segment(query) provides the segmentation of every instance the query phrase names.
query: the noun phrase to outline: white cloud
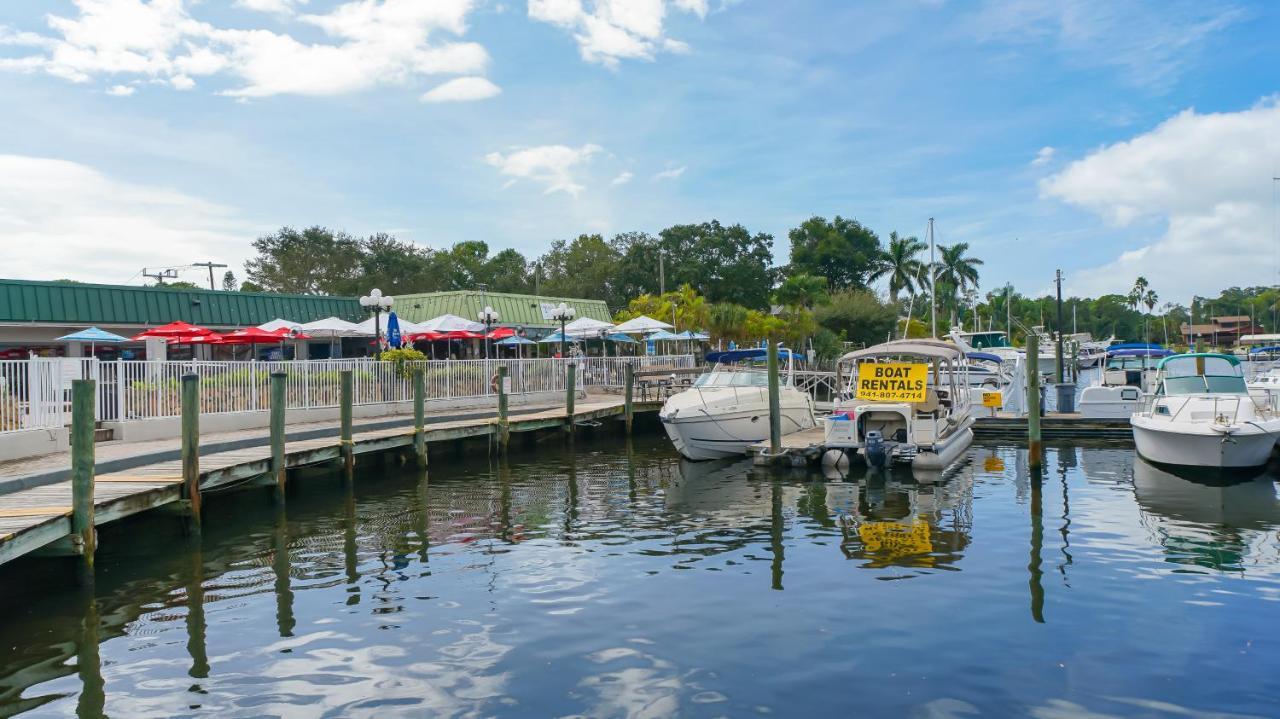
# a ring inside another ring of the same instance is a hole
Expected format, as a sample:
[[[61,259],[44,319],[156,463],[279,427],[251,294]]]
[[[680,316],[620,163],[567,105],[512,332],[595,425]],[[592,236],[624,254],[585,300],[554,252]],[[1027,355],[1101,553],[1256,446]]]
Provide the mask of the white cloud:
[[[462,77],[448,81],[424,94],[420,99],[425,102],[457,102],[481,100],[493,97],[501,93],[501,89],[495,84],[483,77]]]
[[[529,18],[558,26],[572,32],[584,60],[615,67],[621,59],[637,59],[652,60],[657,51],[688,52],[688,46],[684,43],[664,36],[664,21],[669,7],[704,18],[708,11],[706,0],[588,0],[590,9],[580,0],[528,0]]]
[[[614,186],[620,186],[628,183],[633,179],[634,175],[631,171],[623,171],[612,180],[610,184]]]
[[[287,14],[293,13],[297,5],[306,4],[307,0],[236,0],[235,5],[251,10],[270,13]]]
[[[588,162],[592,156],[603,150],[599,145],[586,144],[577,148],[561,145],[549,145],[518,149],[506,154],[494,152],[485,156],[486,163],[499,169],[500,174],[513,178],[507,183],[507,187],[519,179],[528,179],[545,185],[544,195],[562,191],[575,197],[586,188],[574,179],[570,171],[576,166]]]
[[[658,172],[653,177],[654,180],[660,180],[677,179],[683,175],[687,168],[686,166],[681,166],[677,168],[673,168]]]
[[[1048,164],[1054,157],[1056,150],[1050,146],[1045,146],[1038,151],[1035,157],[1030,163],[1031,166],[1042,166]]]
[[[1271,237],[1273,159],[1280,155],[1280,105],[1274,99],[1242,112],[1198,114],[1193,110],[1183,111],[1147,133],[1093,152],[1040,183],[1041,194],[1089,210],[1119,228],[1150,221],[1164,225],[1164,233],[1140,248],[1124,252],[1107,265],[1075,273],[1072,291],[1091,294],[1124,291],[1138,274],[1148,277],[1165,298],[1186,302],[1191,294],[1215,293],[1229,286],[1268,285],[1277,283],[1277,238]]]
[[[125,85],[114,85],[106,91],[108,95],[125,97],[133,95],[136,91],[136,87]]]
[[[9,32],[0,36],[5,44],[34,47],[36,54],[0,60],[0,69],[44,72],[76,82],[86,82],[100,75],[128,75],[165,82],[178,89],[192,88],[197,78],[226,74],[242,83],[223,94],[239,97],[260,97],[281,94],[330,95],[365,90],[381,84],[405,85],[432,75],[479,75],[490,63],[486,49],[477,43],[437,40],[439,32],[462,36],[475,0],[354,0],[340,4],[327,13],[295,16],[291,21],[320,29],[332,42],[309,43],[266,29],[221,28],[192,18],[182,0],[72,0],[79,12],[75,17],[48,16],[53,36]],[[297,2],[273,0],[241,0],[244,6],[262,10],[291,11]]]
[[[262,229],[248,224],[232,210],[162,187],[138,185],[113,179],[85,165],[57,159],[0,154],[0,245],[5,248],[6,276],[39,279],[65,278],[102,282],[121,282],[146,265],[186,264],[199,259],[229,262],[238,274],[250,241]]]
[[[1240,9],[1219,0],[1167,0],[1118,3],[1111,0],[989,0],[968,24],[971,33],[984,41],[999,41],[1058,50],[1067,61],[1081,66],[1117,68],[1129,83],[1157,90],[1169,87],[1187,66],[1194,63],[1199,49],[1209,37],[1242,19],[1245,15]]]

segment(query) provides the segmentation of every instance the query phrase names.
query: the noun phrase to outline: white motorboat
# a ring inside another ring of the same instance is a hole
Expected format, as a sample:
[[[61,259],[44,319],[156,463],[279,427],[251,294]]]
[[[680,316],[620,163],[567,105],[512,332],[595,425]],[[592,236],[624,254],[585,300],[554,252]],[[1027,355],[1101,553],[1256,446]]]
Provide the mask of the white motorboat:
[[[1105,365],[1101,377],[1097,383],[1082,390],[1078,406],[1079,412],[1083,418],[1099,419],[1124,419],[1141,410],[1145,402],[1155,391],[1156,367],[1160,359],[1175,354],[1157,345],[1118,345],[1108,351]]]
[[[767,371],[759,364],[768,358],[765,347],[709,353],[706,357],[712,368],[698,377],[691,388],[668,398],[658,416],[679,454],[690,460],[708,460],[745,455],[749,446],[769,439],[769,404]],[[785,349],[779,349],[779,359],[787,362],[779,392],[782,434],[786,435],[816,426],[812,396],[794,386],[794,364],[798,356]]]
[[[837,400],[832,415],[824,419],[827,452],[822,461],[831,464],[847,461],[850,455],[861,456],[870,466],[883,466],[891,462],[911,464],[913,468],[940,470],[951,464],[973,441],[970,392],[964,354],[956,345],[933,339],[892,341],[846,354],[840,360],[840,376],[848,376],[848,383]]]
[[[998,409],[1018,415],[1025,413],[1025,397],[1026,385],[1024,369],[1025,365],[1021,356],[1009,359],[985,352],[970,351],[965,354],[965,371],[956,377],[957,384],[966,384],[970,388],[971,406],[983,405],[983,396],[992,392],[999,392],[1001,400]],[[950,381],[951,369],[943,368],[941,376],[943,385]]]
[[[1138,453],[1149,461],[1172,465],[1218,468],[1244,468],[1261,466],[1268,461],[1280,432],[1280,421],[1272,403],[1249,394],[1238,358],[1230,355],[1211,353],[1193,353],[1163,358],[1157,365],[1156,391],[1148,409],[1132,415],[1130,420]]]

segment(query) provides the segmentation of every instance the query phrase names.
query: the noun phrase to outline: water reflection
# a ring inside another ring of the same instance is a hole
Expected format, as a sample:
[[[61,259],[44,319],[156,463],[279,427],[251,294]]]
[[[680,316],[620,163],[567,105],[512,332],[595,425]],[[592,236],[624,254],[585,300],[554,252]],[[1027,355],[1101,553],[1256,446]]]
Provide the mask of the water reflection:
[[[819,715],[856,690],[860,708],[870,715],[936,715],[949,709],[987,715],[1026,715],[1066,706],[1105,715],[1122,696],[1172,707],[1263,714],[1279,685],[1261,669],[1280,660],[1271,647],[1249,644],[1280,595],[1280,501],[1269,477],[1209,486],[1134,461],[1130,450],[1048,446],[1041,471],[1028,468],[1025,450],[980,445],[946,474],[774,472],[741,462],[681,463],[660,439],[630,442],[579,441],[573,454],[555,445],[501,459],[480,453],[421,469],[364,461],[354,483],[321,473],[297,478],[286,505],[276,508],[268,493],[210,497],[203,536],[186,545],[173,519],[145,519],[106,531],[96,596],[62,589],[62,576],[47,563],[23,562],[0,580],[34,580],[43,602],[0,593],[0,645],[17,649],[0,657],[0,714],[157,716],[219,711],[228,715],[469,716]],[[1207,686],[1249,685],[1248,692],[1196,692]],[[1195,666],[1195,681],[1170,681]],[[1116,673],[1116,665],[1144,667],[1142,672]],[[1185,628],[1167,637],[1171,621]]]

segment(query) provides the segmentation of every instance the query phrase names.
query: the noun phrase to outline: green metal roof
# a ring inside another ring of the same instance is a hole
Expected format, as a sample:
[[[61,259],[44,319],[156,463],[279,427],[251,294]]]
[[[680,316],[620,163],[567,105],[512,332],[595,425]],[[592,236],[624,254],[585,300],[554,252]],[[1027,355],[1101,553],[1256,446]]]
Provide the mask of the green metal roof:
[[[306,322],[333,316],[358,322],[366,316],[356,298],[201,290],[197,289],[86,284],[0,279],[0,323],[59,323],[93,325],[157,325],[179,320],[202,326],[237,327],[256,325],[278,318]]]
[[[587,317],[603,321],[613,321],[604,300],[598,300],[476,291],[452,291],[401,295],[395,297],[393,308],[399,316],[413,322],[420,322],[450,313],[474,321],[487,304],[499,314],[499,325],[550,328],[559,324],[549,318],[550,309],[562,302],[575,309],[578,317]],[[544,316],[543,304],[548,311]]]

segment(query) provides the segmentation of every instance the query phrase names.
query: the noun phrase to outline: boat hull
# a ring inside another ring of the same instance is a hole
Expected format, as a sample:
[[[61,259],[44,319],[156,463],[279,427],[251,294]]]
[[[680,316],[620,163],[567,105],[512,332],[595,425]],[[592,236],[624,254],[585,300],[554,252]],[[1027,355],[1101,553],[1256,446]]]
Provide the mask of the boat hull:
[[[751,445],[767,441],[769,437],[768,407],[762,409],[754,408],[722,413],[700,413],[674,417],[661,417],[664,429],[678,452],[688,460],[701,461],[744,456]],[[808,407],[784,406],[781,410],[781,427],[783,436],[815,426],[812,412]]]
[[[912,469],[931,470],[944,470],[963,454],[972,443],[974,436],[971,427],[966,427],[962,430],[955,432],[942,442],[935,444],[932,451],[921,451],[912,460]]]
[[[1277,435],[1249,424],[1241,425],[1231,433],[1215,431],[1211,426],[1197,427],[1195,432],[1186,431],[1185,427],[1172,428],[1163,426],[1170,423],[1135,415],[1131,420],[1136,448],[1139,455],[1152,462],[1168,465],[1217,468],[1245,468],[1265,465],[1275,447]]]

